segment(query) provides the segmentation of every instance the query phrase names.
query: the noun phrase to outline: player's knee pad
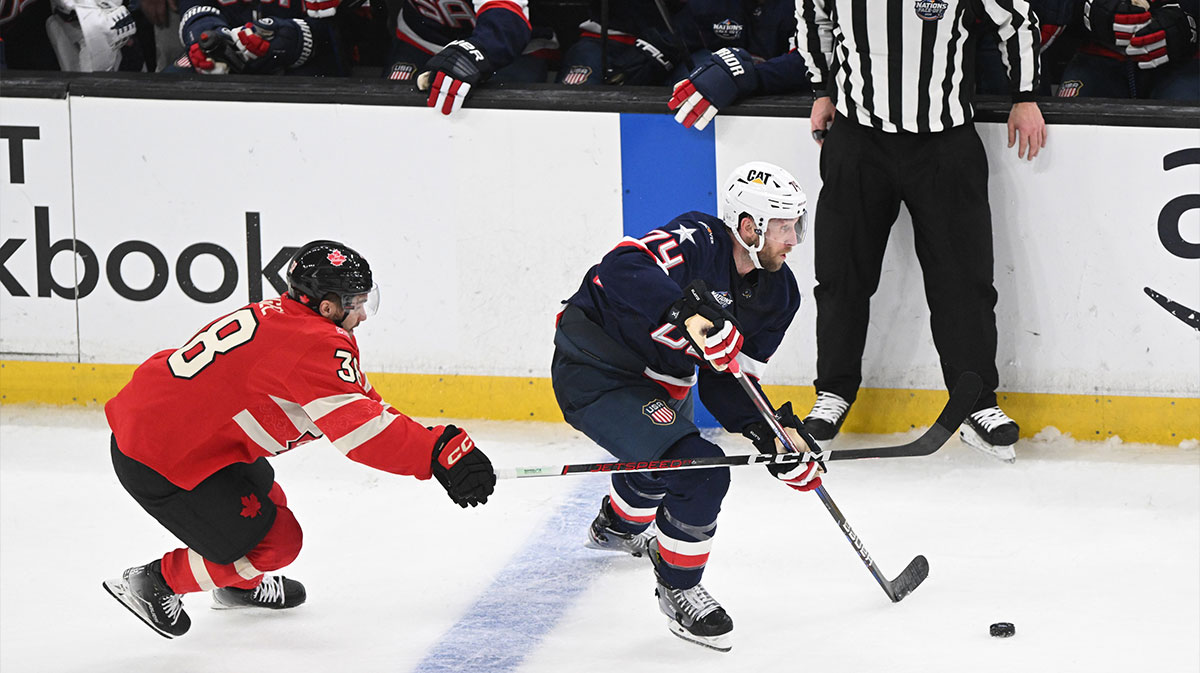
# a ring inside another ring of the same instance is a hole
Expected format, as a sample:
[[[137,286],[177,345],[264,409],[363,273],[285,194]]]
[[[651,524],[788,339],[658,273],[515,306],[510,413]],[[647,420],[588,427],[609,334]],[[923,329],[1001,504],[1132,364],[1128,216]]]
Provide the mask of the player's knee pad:
[[[266,535],[246,556],[256,570],[264,572],[280,569],[290,564],[298,555],[302,546],[303,537],[301,528],[293,513],[286,507],[279,503],[274,523]],[[275,501],[274,495],[278,485],[271,491],[272,501]],[[279,490],[281,496],[283,491]]]
[[[678,493],[702,494],[703,498],[713,501],[718,505],[728,491],[730,480],[729,467],[715,467],[713,468],[670,471],[661,473],[668,486],[668,490]],[[691,434],[679,440],[663,455],[663,459],[676,458],[716,457],[725,455],[720,448],[697,434]]]

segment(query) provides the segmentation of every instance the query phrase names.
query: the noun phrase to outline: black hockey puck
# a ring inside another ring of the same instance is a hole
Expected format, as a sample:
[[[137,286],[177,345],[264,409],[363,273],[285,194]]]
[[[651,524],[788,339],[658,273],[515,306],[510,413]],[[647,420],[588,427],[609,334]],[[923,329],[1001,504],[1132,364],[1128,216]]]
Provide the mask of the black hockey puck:
[[[1005,638],[1012,637],[1015,633],[1015,627],[1012,623],[1004,622],[1001,622],[990,625],[990,636]]]

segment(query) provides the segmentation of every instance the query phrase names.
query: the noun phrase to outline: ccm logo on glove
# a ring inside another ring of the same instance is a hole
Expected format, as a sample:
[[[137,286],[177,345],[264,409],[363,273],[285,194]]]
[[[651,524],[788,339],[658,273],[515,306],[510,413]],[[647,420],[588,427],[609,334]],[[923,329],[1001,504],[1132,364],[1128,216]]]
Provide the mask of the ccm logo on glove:
[[[473,441],[463,433],[454,439],[459,441],[451,440],[439,455],[439,461],[445,468],[450,468],[464,456],[475,448]]]

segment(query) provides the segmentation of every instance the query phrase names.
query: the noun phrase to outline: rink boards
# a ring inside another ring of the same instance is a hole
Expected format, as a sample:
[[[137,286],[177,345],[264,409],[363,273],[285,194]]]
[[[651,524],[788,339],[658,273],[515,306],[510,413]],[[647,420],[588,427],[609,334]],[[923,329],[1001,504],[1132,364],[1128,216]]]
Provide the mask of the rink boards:
[[[134,364],[160,349],[176,346],[217,315],[280,291],[285,249],[315,238],[339,238],[368,255],[382,288],[383,310],[358,332],[366,370],[390,402],[414,415],[559,420],[547,378],[554,314],[588,268],[623,235],[640,233],[687,209],[715,211],[718,181],[736,164],[759,158],[790,168],[815,203],[819,193],[818,154],[804,118],[720,116],[706,133],[683,130],[665,115],[468,109],[451,119],[410,107],[69,97],[65,99],[3,98],[0,115],[0,337],[0,393],[4,402],[101,403],[122,386]],[[1176,444],[1200,435],[1200,332],[1150,299],[1146,287],[1193,310],[1200,305],[1200,133],[1196,129],[1052,126],[1048,146],[1033,163],[1017,159],[1000,124],[979,124],[991,165],[1002,402],[1029,436],[1050,425],[1079,437]],[[903,212],[889,247],[864,361],[865,389],[847,430],[890,433],[930,422],[944,399],[908,217]],[[811,236],[790,259],[806,301],[765,378],[773,397],[809,403],[814,372]]]

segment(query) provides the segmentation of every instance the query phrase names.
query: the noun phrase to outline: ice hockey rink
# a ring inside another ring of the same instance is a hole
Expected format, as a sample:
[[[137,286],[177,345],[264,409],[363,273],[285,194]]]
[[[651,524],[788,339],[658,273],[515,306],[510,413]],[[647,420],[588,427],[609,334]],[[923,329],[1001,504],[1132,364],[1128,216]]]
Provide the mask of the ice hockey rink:
[[[293,611],[215,611],[204,593],[185,597],[193,629],[181,639],[166,640],[151,631],[103,592],[100,581],[179,546],[122,491],[109,464],[106,424],[99,409],[0,406],[0,669],[4,673],[190,671],[541,672],[707,671],[1184,672],[1200,670],[1200,451],[1194,442],[1174,447],[1074,441],[1049,430],[1018,445],[1019,460],[1008,466],[952,440],[933,457],[833,463],[824,484],[887,576],[893,577],[918,553],[928,557],[932,572],[923,585],[897,605],[888,601],[815,495],[791,492],[759,467],[736,467],[704,584],[735,619],[733,651],[719,654],[673,637],[658,610],[648,561],[585,549],[581,542],[608,484],[604,475],[502,480],[486,507],[463,511],[435,483],[390,475],[351,462],[320,441],[272,461],[305,534],[304,550],[284,574],[305,582],[309,601]],[[545,465],[605,459],[605,455],[564,424],[463,421],[497,466]],[[890,443],[904,436],[844,436],[833,448]],[[989,637],[989,623],[1015,622],[1013,638]],[[730,453],[751,448],[741,437],[716,436]]]

